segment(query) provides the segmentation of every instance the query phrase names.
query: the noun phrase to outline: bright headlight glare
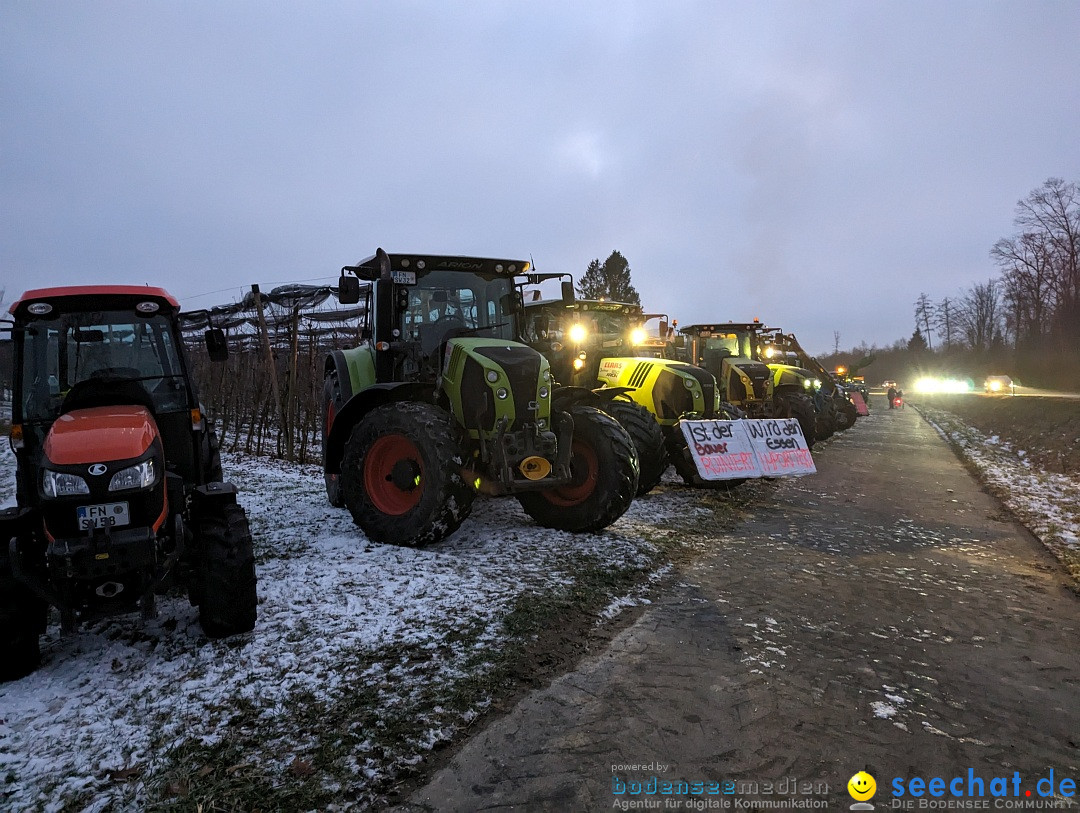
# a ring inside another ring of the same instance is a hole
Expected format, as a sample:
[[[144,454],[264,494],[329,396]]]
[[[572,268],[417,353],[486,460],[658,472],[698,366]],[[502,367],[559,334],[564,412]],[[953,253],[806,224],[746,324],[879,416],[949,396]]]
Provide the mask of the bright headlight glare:
[[[580,343],[584,341],[587,335],[586,327],[580,324],[574,324],[569,331],[569,338],[576,343]]]
[[[580,358],[576,358],[573,362],[574,369],[579,371],[584,368],[585,364],[584,360]]]
[[[43,471],[43,491],[46,496],[52,498],[63,497],[90,493],[88,485],[82,477],[73,474],[48,470]]]
[[[639,345],[645,342],[647,338],[647,335],[645,330],[641,328],[636,328],[631,331],[630,338],[632,345]]]
[[[803,387],[808,389],[812,387],[812,382],[810,379],[806,379],[804,378],[802,382]]]
[[[819,389],[821,387],[822,383],[820,379],[815,378],[814,380],[813,378],[813,385],[815,389]]]
[[[155,470],[153,458],[122,470],[113,475],[108,488],[109,492],[148,487],[155,482]]]

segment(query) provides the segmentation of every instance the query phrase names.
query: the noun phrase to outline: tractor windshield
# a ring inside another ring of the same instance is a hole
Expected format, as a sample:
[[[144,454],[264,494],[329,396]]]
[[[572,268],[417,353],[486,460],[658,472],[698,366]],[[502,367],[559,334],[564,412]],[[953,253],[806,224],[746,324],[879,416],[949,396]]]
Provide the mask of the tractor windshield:
[[[442,341],[453,336],[472,336],[510,340],[515,339],[515,294],[512,278],[459,271],[434,271],[419,278],[416,284],[407,286],[408,304],[400,313],[404,339],[420,342],[425,356],[436,349]]]
[[[715,333],[704,338],[703,346],[706,355],[714,355],[718,357],[730,356],[752,358],[749,335],[742,332],[731,332],[729,333]]]
[[[34,320],[26,328],[22,354],[21,403],[24,421],[51,420],[57,418],[64,396],[77,384],[92,378],[136,380],[143,386],[159,411],[186,409],[189,400],[179,354],[169,319],[161,314],[148,317],[135,316],[130,310],[65,314],[53,320]]]

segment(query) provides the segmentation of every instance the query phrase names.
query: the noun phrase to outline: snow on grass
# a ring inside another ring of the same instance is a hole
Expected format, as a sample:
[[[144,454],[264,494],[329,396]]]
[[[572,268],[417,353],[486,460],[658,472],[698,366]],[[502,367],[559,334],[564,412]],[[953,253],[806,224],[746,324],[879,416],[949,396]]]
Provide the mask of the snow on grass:
[[[978,471],[984,483],[1076,576],[1080,576],[1080,476],[1045,472],[1033,468],[1023,449],[1017,451],[996,436],[988,437],[950,412],[919,405],[920,411],[942,436],[953,444]]]
[[[42,639],[43,666],[29,677],[0,686],[0,805],[44,810],[142,808],[155,800],[155,777],[173,768],[181,751],[218,746],[239,738],[245,742],[244,761],[255,761],[274,782],[314,750],[334,764],[323,785],[363,799],[366,786],[389,778],[482,713],[488,700],[471,698],[464,708],[452,706],[458,681],[482,678],[508,641],[504,620],[530,596],[546,596],[574,584],[584,570],[646,572],[658,551],[633,531],[645,519],[640,515],[599,534],[574,535],[537,528],[512,499],[478,500],[471,517],[451,539],[422,550],[374,544],[364,539],[347,512],[327,505],[320,469],[235,455],[224,462],[250,518],[257,559],[259,616],[255,632],[222,641],[208,641],[197,623],[197,610],[179,595],[160,598],[158,619],[143,623],[136,614],[93,623],[68,636],[52,624]],[[14,458],[6,449],[0,453],[0,499],[12,504]],[[600,602],[607,617],[640,600],[613,594]],[[335,722],[345,726],[332,744],[323,741]],[[662,497],[653,500],[657,514],[673,512]],[[314,710],[343,720],[310,721]]]

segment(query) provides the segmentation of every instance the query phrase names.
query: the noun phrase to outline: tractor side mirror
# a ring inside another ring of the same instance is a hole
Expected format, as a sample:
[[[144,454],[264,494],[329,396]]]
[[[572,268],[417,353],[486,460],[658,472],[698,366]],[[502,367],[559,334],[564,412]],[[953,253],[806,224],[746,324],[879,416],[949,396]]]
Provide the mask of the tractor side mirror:
[[[360,282],[359,278],[342,274],[339,279],[338,292],[338,299],[341,304],[350,305],[359,303],[360,299]]]
[[[220,362],[227,360],[228,356],[228,344],[223,330],[219,328],[211,328],[204,332],[204,341],[211,361]]]
[[[573,282],[570,280],[563,280],[561,284],[561,293],[563,302],[569,303],[575,301],[575,294]]]

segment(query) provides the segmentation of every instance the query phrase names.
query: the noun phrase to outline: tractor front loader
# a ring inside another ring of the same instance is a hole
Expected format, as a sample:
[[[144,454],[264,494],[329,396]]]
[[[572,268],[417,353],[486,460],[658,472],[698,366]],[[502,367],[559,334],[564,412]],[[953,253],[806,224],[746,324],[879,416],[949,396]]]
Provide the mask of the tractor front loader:
[[[526,513],[542,526],[569,531],[596,531],[610,525],[628,509],[638,486],[638,461],[631,440],[619,423],[597,408],[556,398],[556,384],[546,358],[518,340],[522,303],[513,278],[529,268],[526,261],[411,254],[389,254],[380,249],[373,256],[342,270],[338,297],[343,304],[365,303],[358,346],[332,353],[325,359],[323,442],[323,461],[328,499],[332,504],[347,507],[357,525],[373,541],[410,545],[432,543],[451,535],[468,516],[476,493],[516,496]]]
[[[14,679],[31,672],[40,661],[39,636],[44,631],[49,606],[58,608],[63,631],[100,616],[139,610],[148,618],[156,613],[155,595],[174,584],[185,585],[206,634],[213,638],[252,630],[256,619],[256,582],[251,534],[234,485],[223,481],[217,438],[199,403],[178,326],[179,303],[160,288],[129,286],[84,286],[29,290],[11,307],[14,367],[11,443],[16,459],[16,507],[0,513],[0,679]],[[222,331],[212,329],[205,334],[212,359],[221,360],[228,354]]]

